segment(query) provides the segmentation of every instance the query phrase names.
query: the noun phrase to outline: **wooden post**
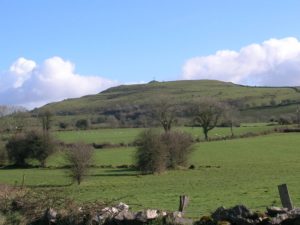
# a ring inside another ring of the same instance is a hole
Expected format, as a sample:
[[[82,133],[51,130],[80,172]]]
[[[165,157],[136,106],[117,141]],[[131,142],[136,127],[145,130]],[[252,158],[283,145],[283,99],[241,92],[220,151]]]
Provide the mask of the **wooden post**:
[[[289,194],[288,189],[286,184],[282,184],[278,186],[279,193],[282,204],[283,207],[289,209],[287,210],[292,210],[293,208],[292,202],[290,197]]]
[[[179,206],[179,210],[180,212],[184,212],[184,211],[188,204],[189,200],[188,196],[184,195],[183,195],[181,196],[180,197]]]
[[[23,189],[25,182],[25,174],[23,174],[22,179],[21,185],[21,189]]]

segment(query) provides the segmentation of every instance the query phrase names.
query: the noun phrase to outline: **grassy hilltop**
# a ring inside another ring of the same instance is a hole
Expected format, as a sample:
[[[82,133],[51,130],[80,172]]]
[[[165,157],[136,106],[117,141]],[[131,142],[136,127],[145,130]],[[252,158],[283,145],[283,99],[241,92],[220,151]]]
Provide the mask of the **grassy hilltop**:
[[[170,103],[182,106],[181,111],[184,113],[186,105],[191,103],[202,97],[212,97],[221,101],[225,101],[241,110],[242,120],[250,122],[267,121],[273,116],[277,117],[284,114],[295,113],[297,105],[300,103],[300,87],[254,87],[237,85],[232,83],[212,80],[188,80],[190,81],[151,82],[146,84],[128,85],[123,85],[111,88],[95,95],[90,95],[79,98],[69,99],[60,102],[48,104],[37,111],[51,110],[55,114],[58,121],[64,121],[68,114],[68,121],[74,121],[79,118],[88,118],[94,120],[94,123],[103,123],[107,122],[107,117],[113,115],[118,121],[122,120],[123,124],[127,122],[131,124],[141,124],[144,119],[145,115],[161,97],[167,98]]]

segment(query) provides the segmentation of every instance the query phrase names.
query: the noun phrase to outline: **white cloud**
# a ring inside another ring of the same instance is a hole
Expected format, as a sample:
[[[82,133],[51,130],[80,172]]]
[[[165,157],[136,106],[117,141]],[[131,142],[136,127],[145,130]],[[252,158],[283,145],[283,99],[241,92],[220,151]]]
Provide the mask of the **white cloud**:
[[[289,38],[279,39],[271,39],[266,41],[261,44],[252,44],[244,47],[238,51],[222,50],[217,52],[213,55],[196,57],[190,59],[184,64],[182,78],[185,79],[213,79],[249,85],[284,86],[293,86],[300,85],[300,43],[296,38],[290,37]]]
[[[43,105],[50,102],[62,100],[68,98],[78,97],[89,94],[95,94],[109,87],[117,85],[118,82],[107,79],[97,76],[84,76],[75,73],[75,68],[74,64],[59,57],[53,57],[44,61],[41,65],[37,65],[34,61],[23,58],[19,58],[16,62],[13,63],[8,71],[0,74],[0,104],[9,104],[22,105],[31,108]]]

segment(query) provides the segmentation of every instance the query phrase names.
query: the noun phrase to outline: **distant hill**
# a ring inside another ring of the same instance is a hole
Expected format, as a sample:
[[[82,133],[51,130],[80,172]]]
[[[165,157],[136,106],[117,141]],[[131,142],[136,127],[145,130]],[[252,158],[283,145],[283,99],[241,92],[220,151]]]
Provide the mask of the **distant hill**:
[[[93,124],[118,123],[125,126],[130,125],[139,126],[144,123],[149,122],[149,118],[144,118],[147,113],[162,96],[172,104],[182,106],[179,117],[186,118],[185,110],[185,106],[202,97],[212,97],[221,101],[225,101],[239,109],[242,115],[242,120],[255,122],[269,120],[272,116],[276,117],[282,114],[290,114],[295,113],[297,105],[300,104],[300,87],[258,87],[244,86],[231,83],[212,80],[190,80],[186,81],[154,82],[146,84],[126,85],[110,88],[98,94],[86,96],[79,98],[69,99],[56,103],[52,103],[33,111],[33,113],[49,110],[55,114],[58,121],[62,121],[66,120],[70,122],[74,121],[79,118],[89,118]]]

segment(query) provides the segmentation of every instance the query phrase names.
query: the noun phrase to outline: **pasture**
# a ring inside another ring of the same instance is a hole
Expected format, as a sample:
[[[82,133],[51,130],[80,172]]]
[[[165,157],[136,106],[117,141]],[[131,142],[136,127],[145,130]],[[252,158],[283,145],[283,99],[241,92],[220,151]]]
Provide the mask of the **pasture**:
[[[295,205],[300,205],[300,194],[299,190],[300,182],[300,152],[299,148],[300,144],[299,134],[278,134],[233,140],[197,143],[195,149],[190,158],[190,164],[196,165],[194,170],[185,169],[170,171],[160,175],[139,175],[137,171],[125,168],[117,168],[117,166],[134,164],[135,147],[96,150],[93,165],[88,176],[80,186],[73,184],[67,174],[66,170],[61,167],[65,165],[62,153],[58,152],[47,161],[48,168],[14,169],[0,169],[0,183],[15,184],[20,184],[23,174],[25,175],[25,184],[30,187],[64,194],[80,202],[99,200],[116,200],[125,202],[135,209],[148,208],[157,208],[171,210],[177,210],[178,204],[178,195],[187,194],[191,199],[187,210],[189,216],[196,217],[206,214],[217,207],[223,205],[228,207],[237,204],[242,203],[254,209],[263,209],[271,204],[280,205],[277,188],[277,184],[287,183],[289,187],[291,196]],[[136,131],[130,130],[121,136],[126,141],[130,135],[134,136]],[[106,165],[106,168],[101,168],[100,165]],[[120,137],[116,142],[123,141]],[[199,133],[200,128],[196,128]]]
[[[84,130],[60,131],[55,131],[54,136],[60,140],[67,143],[71,143],[81,141],[87,143],[105,143],[118,144],[122,143],[125,144],[129,144],[133,142],[144,128],[108,128],[106,129]],[[276,127],[272,124],[262,123],[252,124],[243,124],[239,127],[234,127],[233,129],[235,135],[239,135],[249,133],[259,133],[265,131],[273,130]],[[177,127],[173,129],[190,133],[195,140],[196,138],[205,139],[201,127]],[[231,136],[230,128],[226,127],[217,127],[209,132],[209,137],[214,138],[225,136]]]

